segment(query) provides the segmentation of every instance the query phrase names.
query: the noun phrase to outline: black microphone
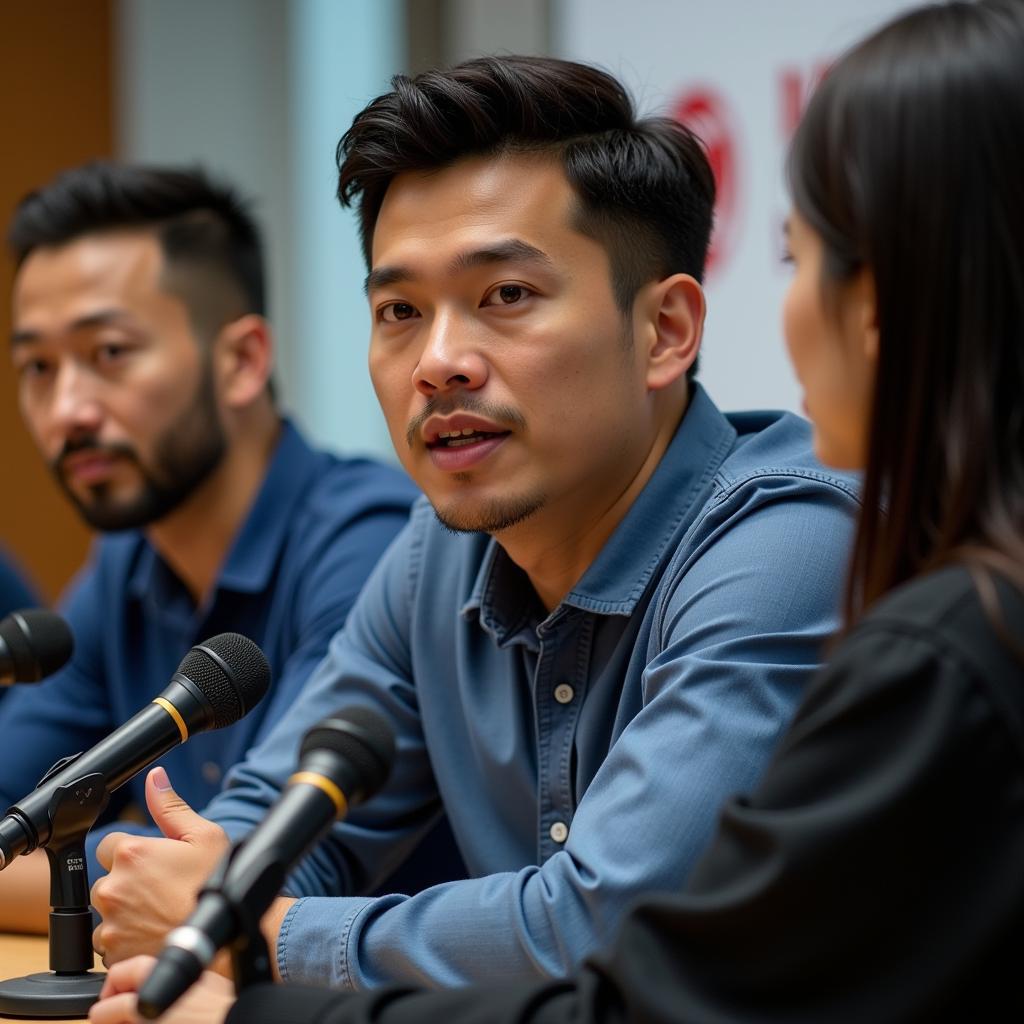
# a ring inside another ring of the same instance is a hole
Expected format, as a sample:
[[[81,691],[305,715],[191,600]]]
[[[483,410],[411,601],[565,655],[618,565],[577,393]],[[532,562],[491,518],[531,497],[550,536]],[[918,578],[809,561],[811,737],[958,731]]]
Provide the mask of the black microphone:
[[[344,817],[348,809],[375,794],[389,777],[395,754],[395,740],[390,726],[377,712],[354,706],[321,721],[306,734],[301,747],[298,771],[291,776],[282,794],[252,833],[230,852],[200,894],[196,909],[185,924],[171,932],[153,970],[138,992],[138,1011],[144,1019],[156,1019],[196,982],[219,950],[243,935],[247,921],[257,923],[281,889],[289,871],[337,819]]]
[[[192,648],[183,659],[165,692],[86,753],[64,759],[55,764],[32,793],[9,809],[0,821],[0,871],[19,855],[47,845],[52,831],[51,810],[59,791],[90,776],[98,776],[96,783],[105,786],[108,795],[178,744],[185,742],[191,734],[231,725],[253,708],[265,694],[270,681],[270,668],[260,648],[248,638],[236,633],[222,633]]]
[[[58,670],[70,659],[74,647],[73,637],[67,623],[58,615],[44,609],[23,609],[11,613],[0,621],[0,686],[15,683],[36,682]]]

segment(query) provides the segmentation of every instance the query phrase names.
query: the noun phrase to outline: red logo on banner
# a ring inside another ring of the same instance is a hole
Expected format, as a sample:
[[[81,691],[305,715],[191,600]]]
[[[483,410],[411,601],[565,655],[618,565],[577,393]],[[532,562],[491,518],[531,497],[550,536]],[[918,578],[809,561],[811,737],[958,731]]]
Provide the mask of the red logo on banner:
[[[828,62],[819,61],[808,70],[793,67],[785,67],[778,73],[778,82],[781,136],[788,143],[800,120],[810,97],[827,73],[829,68]]]
[[[731,254],[736,235],[740,185],[738,134],[726,101],[720,93],[707,85],[690,89],[681,95],[672,107],[672,116],[695,133],[705,144],[716,184],[715,227],[708,257],[707,270],[709,275],[720,271]]]

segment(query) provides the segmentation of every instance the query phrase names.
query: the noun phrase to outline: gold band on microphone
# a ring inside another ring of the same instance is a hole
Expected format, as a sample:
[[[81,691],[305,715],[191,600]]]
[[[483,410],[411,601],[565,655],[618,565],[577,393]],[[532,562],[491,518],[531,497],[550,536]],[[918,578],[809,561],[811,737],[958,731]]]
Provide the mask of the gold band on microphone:
[[[340,818],[344,816],[347,810],[347,801],[342,791],[331,780],[320,774],[310,771],[300,771],[292,775],[288,781],[288,785],[302,783],[314,786],[326,794],[336,807],[336,817]]]
[[[188,728],[184,720],[176,708],[169,701],[162,697],[158,697],[153,699],[153,703],[163,708],[172,718],[175,722],[181,735],[181,740],[184,744],[189,738]]]

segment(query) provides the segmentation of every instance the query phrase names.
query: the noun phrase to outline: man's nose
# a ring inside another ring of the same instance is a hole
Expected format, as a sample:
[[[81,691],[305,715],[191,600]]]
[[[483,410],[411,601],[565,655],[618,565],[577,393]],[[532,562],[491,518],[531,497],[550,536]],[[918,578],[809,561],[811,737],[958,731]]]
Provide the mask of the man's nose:
[[[456,314],[443,312],[435,317],[426,336],[421,354],[413,374],[413,386],[426,397],[461,388],[472,390],[480,388],[486,382],[488,370],[481,346],[471,325],[462,323]]]
[[[103,408],[93,376],[71,360],[60,364],[56,377],[51,408],[52,425],[68,437],[78,433],[96,431],[103,420]]]

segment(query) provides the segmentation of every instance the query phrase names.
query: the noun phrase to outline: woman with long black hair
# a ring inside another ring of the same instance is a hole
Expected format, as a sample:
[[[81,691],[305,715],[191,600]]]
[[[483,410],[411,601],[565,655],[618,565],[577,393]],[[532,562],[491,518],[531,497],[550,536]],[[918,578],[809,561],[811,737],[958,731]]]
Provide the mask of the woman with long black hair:
[[[784,312],[785,332],[823,462],[865,469],[864,501],[849,579],[847,630],[813,686],[757,791],[725,806],[719,830],[683,894],[652,897],[631,912],[614,949],[571,981],[536,987],[424,994],[394,990],[355,996],[289,987],[249,989],[229,1013],[229,1022],[446,1022],[677,1022],[762,1021],[859,1022],[1020,1019],[1024,1010],[1024,548],[1024,4],[1019,0],[986,0],[923,8],[899,18],[850,51],[824,79],[795,137],[789,167],[793,204],[787,239],[795,269]],[[100,1024],[134,1019],[131,991],[146,974],[146,961],[118,964],[91,1019]],[[232,996],[209,978],[170,1021],[221,1021]]]

